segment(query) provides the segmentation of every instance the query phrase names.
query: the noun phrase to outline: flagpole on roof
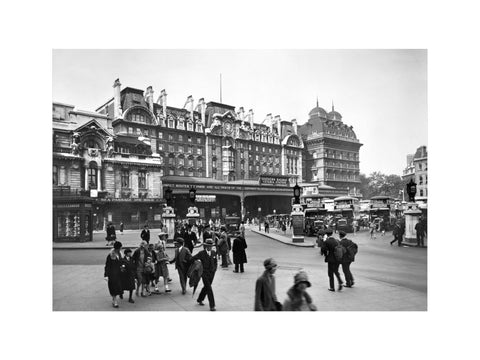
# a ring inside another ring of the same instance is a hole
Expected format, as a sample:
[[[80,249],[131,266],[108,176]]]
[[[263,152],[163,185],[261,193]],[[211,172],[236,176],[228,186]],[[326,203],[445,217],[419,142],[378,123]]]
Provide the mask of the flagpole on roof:
[[[220,72],[220,103],[222,103],[222,75]]]

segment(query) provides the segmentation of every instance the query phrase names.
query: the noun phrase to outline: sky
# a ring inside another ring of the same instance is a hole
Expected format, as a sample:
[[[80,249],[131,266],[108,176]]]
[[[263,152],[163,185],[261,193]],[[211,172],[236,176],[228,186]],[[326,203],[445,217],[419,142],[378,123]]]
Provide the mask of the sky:
[[[237,108],[243,106],[246,111],[253,109],[256,123],[264,120],[267,114],[278,115],[285,120],[297,119],[299,125],[308,121],[308,114],[316,105],[317,98],[320,107],[330,112],[333,103],[336,109],[343,117],[343,122],[352,126],[358,138],[363,145],[360,150],[360,172],[368,175],[376,170],[383,173],[401,175],[406,165],[406,156],[427,143],[427,50],[191,50],[54,50],[53,55],[52,100],[73,105],[78,109],[94,111],[112,97],[114,80],[119,78],[123,88],[127,86],[144,90],[149,86],[153,86],[155,101],[163,88],[168,93],[168,105],[181,108],[190,94],[196,102],[202,97],[207,101],[220,101],[220,73],[222,78],[222,102]]]

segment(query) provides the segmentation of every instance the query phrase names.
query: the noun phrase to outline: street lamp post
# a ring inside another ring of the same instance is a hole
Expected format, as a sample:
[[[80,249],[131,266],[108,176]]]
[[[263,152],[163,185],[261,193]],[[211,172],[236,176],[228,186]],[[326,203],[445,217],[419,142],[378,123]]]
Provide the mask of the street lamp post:
[[[302,205],[300,205],[300,197],[301,189],[297,182],[293,188],[294,202],[292,206],[291,219],[292,217],[292,242],[304,242],[304,214]]]
[[[167,234],[168,234],[167,243],[172,243],[174,239],[175,229],[175,220],[176,214],[175,216],[174,210],[171,206],[172,195],[173,191],[169,186],[164,189],[164,198],[166,202],[163,213],[162,217]]]
[[[413,244],[416,242],[416,233],[415,226],[419,221],[421,212],[418,208],[418,206],[415,202],[415,197],[417,188],[415,183],[412,178],[406,186],[407,194],[409,198],[409,202],[407,204],[407,209],[404,213],[405,217],[405,242]]]
[[[198,210],[198,209],[195,205],[196,196],[196,192],[197,190],[192,186],[189,191],[189,199],[191,203],[191,205],[188,209],[187,214],[186,216],[190,225],[194,225],[199,217],[200,216]]]

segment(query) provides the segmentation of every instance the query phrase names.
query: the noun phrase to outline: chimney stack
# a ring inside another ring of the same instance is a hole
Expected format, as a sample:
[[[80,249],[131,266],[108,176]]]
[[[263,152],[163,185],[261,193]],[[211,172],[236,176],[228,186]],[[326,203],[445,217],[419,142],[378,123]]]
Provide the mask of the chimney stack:
[[[198,106],[200,107],[201,119],[203,126],[206,127],[206,121],[205,117],[206,105],[203,97],[199,101]]]
[[[266,115],[266,122],[270,129],[270,132],[273,132],[273,118],[271,113],[270,113]]]
[[[145,94],[145,99],[148,104],[149,108],[152,113],[154,112],[153,103],[154,103],[153,98],[154,91],[153,90],[152,86],[149,86],[146,91]]]
[[[250,108],[249,113],[250,126],[253,131],[254,128],[254,113],[252,108],[251,110]]]
[[[121,84],[119,80],[120,79],[116,79],[113,86],[114,90],[114,119],[121,118],[123,117],[123,113],[121,107],[121,100],[120,98]]]
[[[275,128],[277,129],[277,135],[279,132],[281,119],[280,115],[276,115],[274,121]]]
[[[298,135],[297,132],[297,121],[296,119],[292,119],[292,126],[294,134]]]

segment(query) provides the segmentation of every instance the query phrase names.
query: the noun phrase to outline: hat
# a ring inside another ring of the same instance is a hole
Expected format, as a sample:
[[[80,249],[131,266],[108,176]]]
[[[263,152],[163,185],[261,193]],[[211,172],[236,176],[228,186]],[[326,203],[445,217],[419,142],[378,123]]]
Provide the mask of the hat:
[[[276,261],[272,258],[267,258],[264,262],[264,267],[267,269],[271,269],[277,266],[277,265]]]
[[[212,246],[214,245],[214,243],[212,239],[211,238],[207,238],[204,242],[203,245]]]
[[[168,233],[164,232],[166,231],[161,230],[161,231],[158,235],[159,239],[161,236],[167,235],[168,237]]]
[[[346,236],[346,233],[342,230],[339,231],[339,236],[342,238]]]
[[[180,237],[178,237],[174,239],[174,242],[182,244],[184,244],[184,239]]]
[[[323,230],[319,230],[317,234],[317,235],[321,236],[325,234],[325,231]]]
[[[331,229],[327,229],[326,231],[325,229],[325,234],[330,236],[331,235],[333,234],[333,230]]]
[[[125,256],[127,253],[131,253],[133,251],[129,248],[126,248],[124,251]]]
[[[308,281],[308,277],[306,273],[307,272],[301,271],[294,276],[294,284],[295,286],[299,284],[300,283],[306,283],[307,287],[310,287],[311,285],[312,284]]]
[[[227,230],[225,225],[221,225],[220,228],[221,231],[226,231]]]
[[[122,243],[119,241],[115,241],[115,242],[113,246],[114,249],[118,250],[122,248]]]

